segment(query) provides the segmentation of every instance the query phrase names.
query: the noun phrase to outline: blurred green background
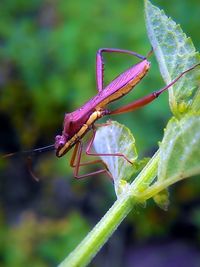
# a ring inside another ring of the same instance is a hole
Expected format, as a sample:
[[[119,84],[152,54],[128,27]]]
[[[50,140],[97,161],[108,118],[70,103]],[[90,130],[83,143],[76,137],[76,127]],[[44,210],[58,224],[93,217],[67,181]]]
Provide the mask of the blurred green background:
[[[102,47],[110,47],[128,49],[146,55],[151,47],[146,34],[144,18],[143,1],[139,0],[81,1],[48,0],[44,1],[34,0],[0,0],[0,154],[34,148],[54,143],[54,136],[61,133],[64,113],[73,111],[96,94],[95,73],[95,52]],[[115,200],[113,185],[107,177],[101,176],[78,181],[74,179],[72,170],[69,166],[71,152],[62,159],[57,159],[52,151],[33,158],[33,171],[40,179],[39,183],[33,180],[27,167],[26,159],[19,157],[12,158],[0,162],[0,266],[24,266],[37,267],[56,266],[80,241],[105,213]],[[127,267],[132,266],[200,266],[200,183],[198,177],[182,182],[170,189],[171,195],[171,204],[168,212],[164,212],[150,202],[146,207],[136,207],[89,266],[123,266]],[[150,105],[136,112],[112,117],[130,128],[135,136],[140,157],[152,155],[162,137],[163,129],[171,115],[168,106],[166,93]],[[199,0],[178,0],[172,1],[154,0],[153,3],[164,9],[166,13],[182,26],[185,33],[192,37],[195,47],[200,50],[199,18],[200,10]],[[164,86],[154,57],[151,57],[152,66],[148,75],[135,90],[123,99],[112,105],[113,108],[129,102]],[[111,55],[105,57],[105,77],[106,85],[117,75],[136,61],[127,55]],[[85,173],[97,170],[99,166],[91,166],[82,171]]]

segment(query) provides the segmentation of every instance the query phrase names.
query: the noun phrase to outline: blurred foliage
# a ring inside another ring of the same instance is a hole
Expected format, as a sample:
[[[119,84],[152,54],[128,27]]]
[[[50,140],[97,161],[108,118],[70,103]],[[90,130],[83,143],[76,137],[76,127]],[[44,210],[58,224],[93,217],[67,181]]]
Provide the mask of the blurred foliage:
[[[22,214],[20,223],[11,228],[4,227],[1,237],[0,254],[3,259],[4,265],[0,265],[1,266],[13,266],[17,267],[26,266],[33,266],[37,267],[54,266],[63,259],[66,253],[70,253],[86,234],[89,230],[88,223],[78,214],[74,213],[68,214],[68,216],[55,221],[45,218],[38,220],[33,213],[29,212],[24,213],[26,214]]]
[[[139,0],[82,1],[48,0],[43,1],[35,0],[0,0],[0,119],[1,123],[0,140],[0,152],[3,153],[46,145],[54,142],[54,136],[61,132],[64,113],[73,111],[96,94],[95,73],[95,52],[102,47],[111,47],[127,49],[146,55],[150,49],[145,29],[143,13],[143,1]],[[1,179],[0,193],[2,200],[0,223],[1,227],[0,232],[3,237],[0,246],[1,266],[55,266],[66,252],[66,243],[69,247],[69,251],[76,245],[88,229],[88,225],[83,218],[87,217],[93,223],[101,217],[113,201],[113,188],[111,183],[103,179],[76,181],[72,181],[72,171],[68,166],[70,155],[58,160],[53,156],[46,154],[34,162],[34,169],[40,177],[48,177],[46,181],[35,185],[20,158],[0,163]],[[167,93],[152,104],[136,112],[112,118],[124,124],[133,131],[140,157],[144,155],[149,156],[157,146],[157,141],[160,140],[167,120],[170,116],[167,100]],[[177,198],[179,205],[167,213],[150,206],[147,213],[139,207],[140,215],[130,215],[127,224],[122,230],[120,242],[125,246],[126,231],[135,225],[133,236],[129,235],[129,240],[143,240],[158,236],[170,236],[170,228],[176,217],[182,218],[182,201]],[[200,50],[199,19],[199,0],[188,1],[176,0],[172,2],[161,0],[154,0],[153,3],[163,7],[168,14],[181,24],[184,31],[191,36],[196,48]],[[135,90],[123,99],[111,105],[116,107],[122,105],[163,86],[163,82],[160,76],[154,57],[151,57],[152,66],[151,70],[147,76]],[[105,76],[106,83],[136,61],[125,55],[106,55]],[[198,179],[192,187],[192,178],[190,182],[184,182],[181,187],[183,192],[178,192],[184,198],[190,194],[192,199],[188,203],[198,203],[199,187]],[[52,196],[52,188],[48,179],[53,179],[62,185],[56,185],[51,203],[43,201],[45,196]],[[199,233],[199,212],[194,210],[190,224],[194,224]],[[32,209],[31,214],[26,216],[18,222],[19,214]],[[56,200],[60,198],[62,194],[67,197],[62,199],[60,206],[55,205]],[[45,211],[48,218],[44,221],[40,218]],[[91,166],[86,172],[96,170],[96,166]],[[99,255],[109,255],[108,251],[104,250]],[[58,220],[58,210],[62,214],[63,218]],[[67,179],[67,184],[62,184],[63,178]],[[106,266],[98,263],[98,256],[96,266]]]

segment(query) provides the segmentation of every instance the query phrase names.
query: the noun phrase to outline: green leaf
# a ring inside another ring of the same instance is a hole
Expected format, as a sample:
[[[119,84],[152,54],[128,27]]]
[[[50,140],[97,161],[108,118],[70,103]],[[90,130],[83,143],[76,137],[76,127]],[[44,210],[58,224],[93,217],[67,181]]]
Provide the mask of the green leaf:
[[[103,127],[99,127],[96,134],[94,142],[94,147],[97,153],[102,154],[114,154],[119,153],[123,154],[132,162],[136,161],[137,157],[137,153],[135,144],[135,140],[133,136],[128,128],[114,121],[108,121],[108,125]],[[114,182],[116,193],[118,196],[122,192],[124,187],[128,185],[125,180],[129,180],[134,171],[134,165],[130,164],[127,160],[122,157],[116,156],[101,156],[102,159],[106,164],[109,170],[112,175]]]
[[[180,25],[176,24],[173,20],[165,15],[164,11],[153,5],[147,0],[145,0],[145,12],[147,32],[158,62],[161,74],[166,84],[168,84],[178,76],[179,74],[200,62],[200,55],[196,51],[191,39],[186,36],[181,29]],[[174,115],[180,117],[181,114],[186,113],[192,109],[193,96],[196,95],[199,88],[197,85],[200,80],[200,71],[194,70],[187,74],[174,84],[169,91],[169,101],[171,109]]]
[[[160,146],[160,159],[158,167],[158,181],[169,180],[173,182],[195,175],[200,173],[200,116],[196,115],[188,115],[180,120],[178,120],[174,117],[170,120],[165,131],[164,137],[162,142]]]
[[[193,101],[191,107],[191,109],[192,113],[196,113],[200,114],[200,87],[199,89],[194,96]]]

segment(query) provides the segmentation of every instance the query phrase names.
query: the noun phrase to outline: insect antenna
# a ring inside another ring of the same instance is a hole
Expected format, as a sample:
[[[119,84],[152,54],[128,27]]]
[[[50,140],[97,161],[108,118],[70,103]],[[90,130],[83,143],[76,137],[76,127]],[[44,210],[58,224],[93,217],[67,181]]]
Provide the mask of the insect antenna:
[[[39,153],[47,152],[50,151],[55,150],[55,146],[54,144],[43,147],[39,148],[38,148],[31,150],[27,150],[11,153],[6,154],[1,156],[2,159],[16,156],[27,156],[27,159],[26,159],[28,170],[30,174],[33,178],[34,180],[39,181],[39,178],[34,174],[32,164],[32,157]]]
[[[32,162],[33,164],[32,159],[32,157],[30,156],[28,156],[26,160],[27,165],[28,169],[29,172],[32,177],[35,181],[39,182],[40,179],[36,176],[33,170]]]
[[[53,144],[51,145],[49,145],[44,147],[38,148],[31,150],[27,150],[11,153],[6,154],[1,156],[1,158],[7,158],[15,156],[25,156],[25,155],[29,156],[33,156],[39,153],[41,153],[53,150],[55,149],[55,145]]]

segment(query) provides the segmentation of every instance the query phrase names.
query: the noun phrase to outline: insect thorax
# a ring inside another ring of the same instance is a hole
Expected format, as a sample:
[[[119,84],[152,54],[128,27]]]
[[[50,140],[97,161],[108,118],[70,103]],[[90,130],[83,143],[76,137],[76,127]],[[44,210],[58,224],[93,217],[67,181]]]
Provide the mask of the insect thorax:
[[[91,129],[95,121],[102,117],[107,113],[106,110],[101,109],[97,109],[99,110],[96,110],[91,114],[86,122],[82,124],[81,128],[68,140],[67,139],[66,134],[63,134],[61,137],[60,135],[56,136],[55,148],[57,149],[56,154],[59,158],[60,157],[67,153],[78,141],[82,139],[85,134]]]

